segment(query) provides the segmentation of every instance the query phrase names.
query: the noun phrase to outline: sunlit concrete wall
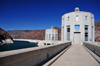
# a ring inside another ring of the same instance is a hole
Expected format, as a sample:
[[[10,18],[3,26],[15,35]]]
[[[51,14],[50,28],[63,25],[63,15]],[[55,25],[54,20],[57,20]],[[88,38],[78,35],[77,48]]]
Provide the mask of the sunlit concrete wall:
[[[37,47],[22,49],[18,50],[14,50],[10,51],[0,52],[0,66],[38,66],[36,65],[40,64],[49,59],[64,49],[71,45],[71,42],[64,42],[66,43],[62,43],[54,45],[47,46],[41,47]]]
[[[53,29],[53,27],[50,28],[52,29],[46,29],[45,34],[45,40],[52,41],[57,41],[58,39],[58,30],[57,29]]]
[[[94,53],[99,56],[100,59],[100,45],[94,44],[96,43],[88,42],[83,42],[83,45],[93,52]]]
[[[74,37],[74,32],[80,32],[81,36],[81,38],[77,38],[77,40],[81,41],[79,42],[81,43],[85,41],[85,25],[88,25],[88,42],[92,42],[90,41],[94,42],[95,39],[94,34],[95,31],[93,30],[95,29],[94,22],[94,15],[92,13],[88,12],[80,11],[79,8],[75,8],[75,11],[73,12],[67,13],[62,16],[62,23],[61,27],[62,25],[61,30],[61,40],[64,41],[72,41],[72,43],[74,43],[74,39],[75,35]],[[70,26],[70,40],[67,40],[67,36],[68,38],[67,33],[67,26]],[[80,25],[80,29],[79,30],[75,30],[75,25]],[[86,17],[87,15],[87,19]]]

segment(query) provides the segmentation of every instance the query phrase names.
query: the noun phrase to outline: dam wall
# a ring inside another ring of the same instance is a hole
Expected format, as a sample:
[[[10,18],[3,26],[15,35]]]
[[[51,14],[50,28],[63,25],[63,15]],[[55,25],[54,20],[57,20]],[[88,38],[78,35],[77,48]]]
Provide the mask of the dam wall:
[[[100,57],[100,45],[95,44],[91,42],[83,42],[83,45],[93,52]]]
[[[48,60],[55,56],[56,55],[63,50],[71,45],[71,42],[63,42],[65,43],[61,43],[53,45],[46,46],[40,47],[36,47],[23,49],[15,50],[10,51],[0,52],[0,66],[35,66],[40,65],[44,63]]]
[[[41,46],[52,45],[62,43],[65,41],[57,41],[59,40],[55,41],[51,41],[43,40],[39,40],[27,39],[14,39],[12,40],[22,41],[26,41],[34,43],[39,43],[37,44],[40,48]]]
[[[100,45],[97,44],[93,42],[83,42],[83,44],[84,48],[88,51],[95,60],[100,64]]]

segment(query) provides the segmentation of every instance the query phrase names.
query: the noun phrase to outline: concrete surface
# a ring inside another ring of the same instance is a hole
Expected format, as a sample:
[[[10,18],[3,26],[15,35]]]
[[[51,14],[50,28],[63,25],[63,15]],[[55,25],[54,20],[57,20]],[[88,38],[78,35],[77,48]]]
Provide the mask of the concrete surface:
[[[100,57],[98,56],[93,52],[87,48],[83,45],[83,47],[95,58],[93,59],[97,59],[96,60],[100,65]]]
[[[95,44],[91,42],[83,42],[83,45],[93,52],[94,53],[100,57],[100,45]]]
[[[70,46],[62,51],[50,60],[41,66],[49,66],[61,56],[72,46],[70,44]]]
[[[53,29],[53,27],[50,28],[52,29],[46,29],[45,34],[45,40],[50,40],[54,41],[58,40],[58,30],[57,29]]]
[[[71,42],[65,42],[67,43],[62,43],[54,45],[47,46],[41,47],[36,47],[23,49],[15,50],[10,51],[0,52],[0,66],[38,66],[36,65],[40,64],[49,59],[53,56],[57,54],[59,52],[66,48],[70,45],[71,45]]]
[[[63,55],[54,62],[51,66],[100,66],[100,64],[85,50],[87,49],[83,49],[85,48],[81,45],[75,44],[77,45],[73,44]]]
[[[93,14],[89,12],[81,11],[80,8],[77,12],[76,9],[77,9],[76,7],[74,12],[70,12],[63,15],[62,18],[61,32],[61,40],[64,41],[69,41],[69,40],[66,39],[69,37],[69,35],[66,34],[68,34],[67,31],[67,26],[70,26],[70,40],[71,42],[72,40],[72,44],[75,44],[74,40],[75,42],[75,39],[78,41],[79,41],[80,38],[80,44],[82,44],[82,42],[86,41],[84,40],[85,38],[85,30],[87,32],[85,29],[85,25],[88,25],[88,42],[94,41],[93,42],[95,41],[95,32],[94,28],[95,30],[94,22],[95,24],[94,19],[94,15]],[[73,38],[75,37],[74,34],[77,33],[80,32],[81,37],[79,38],[76,39],[76,38]],[[79,30],[75,30],[75,25],[80,25],[80,29]],[[84,18],[87,16],[87,19]]]

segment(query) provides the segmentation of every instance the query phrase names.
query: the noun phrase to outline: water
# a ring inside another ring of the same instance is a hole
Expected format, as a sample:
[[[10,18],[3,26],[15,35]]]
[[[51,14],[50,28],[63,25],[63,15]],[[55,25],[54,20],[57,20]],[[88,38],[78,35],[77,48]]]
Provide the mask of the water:
[[[38,47],[37,43],[31,43],[27,41],[14,41],[14,43],[10,44],[6,44],[0,45],[0,52],[6,51],[19,49],[32,47]]]

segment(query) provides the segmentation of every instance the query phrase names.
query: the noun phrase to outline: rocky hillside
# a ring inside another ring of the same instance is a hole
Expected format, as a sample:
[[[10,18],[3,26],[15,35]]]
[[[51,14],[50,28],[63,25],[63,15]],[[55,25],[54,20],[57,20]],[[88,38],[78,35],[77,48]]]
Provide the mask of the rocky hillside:
[[[0,28],[0,39],[12,39],[12,37],[4,30]]]
[[[100,21],[96,22],[95,23],[95,41],[100,42]]]
[[[100,31],[100,21],[96,22],[95,23],[95,31]]]
[[[13,38],[14,39],[34,39],[41,40],[45,40],[45,30],[16,30],[12,31],[7,31]],[[58,39],[61,40],[61,28],[57,27],[54,27],[54,29],[58,29],[59,34]]]
[[[14,31],[6,31],[15,39],[31,39],[44,40],[45,38],[45,30],[16,30]]]
[[[3,41],[7,43],[10,43],[6,41],[9,41],[6,39],[10,39],[8,40],[12,39],[10,40],[13,41],[12,37],[4,30],[0,28],[0,43],[3,43]]]
[[[25,33],[30,32],[34,30],[14,30],[12,31],[7,31],[12,37],[12,38],[16,39],[20,39],[22,34],[27,34]]]
[[[61,40],[61,28],[57,27],[54,27],[54,29],[58,29],[58,40]]]
[[[22,36],[21,34],[19,38],[24,39],[31,39],[44,40],[45,38],[45,30],[34,30],[36,31],[32,31],[22,34]]]

